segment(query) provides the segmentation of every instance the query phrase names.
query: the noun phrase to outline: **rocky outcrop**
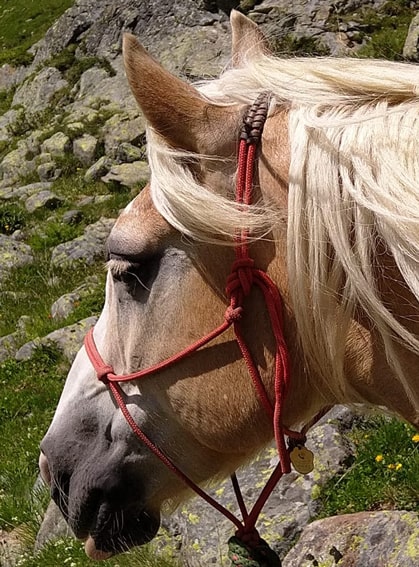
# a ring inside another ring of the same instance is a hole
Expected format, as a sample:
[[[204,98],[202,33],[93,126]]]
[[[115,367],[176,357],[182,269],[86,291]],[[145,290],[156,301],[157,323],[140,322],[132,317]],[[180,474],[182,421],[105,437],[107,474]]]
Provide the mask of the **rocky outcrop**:
[[[284,557],[305,526],[313,519],[318,511],[316,500],[322,486],[335,475],[344,469],[354,450],[343,433],[353,424],[354,415],[346,408],[338,407],[331,412],[309,433],[307,447],[315,454],[315,470],[310,474],[302,475],[294,471],[282,477],[265,506],[259,519],[258,528],[261,535],[280,556]],[[198,567],[209,565],[227,564],[227,540],[235,533],[232,524],[203,500],[196,498],[184,506],[166,521],[161,536],[163,543],[168,532],[172,541],[176,541],[182,564],[191,567]],[[276,448],[272,445],[251,464],[237,474],[247,506],[252,507],[278,461]],[[230,481],[225,481],[208,493],[240,518],[240,515]]]
[[[24,547],[22,543],[22,534],[20,529],[16,529],[8,533],[7,531],[0,530],[0,565],[3,567],[14,567],[18,561],[20,556],[23,551]]]
[[[63,354],[69,363],[72,363],[83,342],[84,337],[88,331],[97,322],[97,317],[93,316],[82,320],[77,323],[57,330],[50,333],[44,337],[37,338],[25,344],[15,353],[15,360],[26,360],[31,358],[35,350],[41,346],[47,346],[51,344],[55,345]]]
[[[119,55],[122,32],[127,31],[136,34],[169,69],[194,77],[217,73],[228,61],[230,45],[228,25],[228,14],[231,9],[239,7],[258,23],[271,39],[280,39],[289,35],[296,40],[303,38],[319,38],[331,54],[344,53],[366,40],[364,36],[357,38],[357,26],[355,20],[350,27],[345,22],[345,16],[361,8],[380,9],[387,0],[358,0],[331,2],[319,0],[289,2],[285,0],[225,1],[200,0],[195,2],[161,0],[157,2],[140,3],[136,0],[128,0],[121,4],[105,0],[100,3],[94,0],[78,0],[34,48],[36,66],[43,63],[73,43],[79,45],[78,55],[85,54],[114,59]]]
[[[50,104],[54,95],[69,84],[62,77],[61,73],[55,67],[46,67],[32,78],[30,78],[17,89],[13,99],[12,106],[17,106],[21,105],[25,108],[27,115],[30,116],[46,109]]]
[[[88,226],[82,236],[70,241],[61,244],[53,249],[51,259],[51,263],[56,266],[62,266],[67,265],[77,260],[81,260],[88,264],[92,264],[95,260],[104,259],[104,249],[106,239],[116,219],[109,219],[103,218],[93,224]]]
[[[88,134],[84,134],[83,136],[74,140],[73,145],[73,152],[75,157],[80,161],[83,166],[90,166],[95,161],[95,157],[98,146],[98,140],[93,136]]]
[[[113,165],[105,176],[101,178],[104,183],[116,183],[128,187],[134,187],[139,184],[145,185],[150,175],[149,169],[147,163],[142,161],[135,161],[131,163],[125,163],[118,165]]]
[[[1,234],[0,235],[0,282],[6,278],[12,269],[33,262],[34,258],[30,246],[22,242],[17,241],[11,237]]]
[[[414,61],[419,61],[419,14],[417,14],[411,22],[406,40],[403,51],[403,55],[406,59]]]
[[[30,196],[25,202],[25,206],[28,212],[31,213],[35,212],[36,210],[44,208],[52,210],[60,206],[64,200],[63,198],[48,190],[44,190],[36,193]]]
[[[377,511],[337,516],[316,521],[305,528],[299,541],[286,557],[283,563],[283,567],[311,567],[320,566],[331,567],[335,565],[342,567],[416,567],[419,562],[419,516],[413,512],[393,511]]]
[[[9,359],[14,358],[18,349],[20,344],[23,342],[26,335],[26,327],[30,320],[30,316],[21,316],[16,326],[16,331],[6,336],[0,337],[0,362],[2,362]],[[20,298],[16,292],[14,295],[14,299],[18,301]]]
[[[84,207],[102,204],[111,194],[96,196],[86,195],[72,203],[70,195],[57,195],[52,182],[62,176],[67,162],[75,163],[84,182],[105,181],[109,191],[119,186],[132,188],[133,194],[146,183],[149,173],[145,158],[145,122],[139,114],[125,77],[121,54],[121,38],[124,31],[133,32],[169,70],[193,80],[218,74],[229,62],[231,37],[228,22],[228,12],[240,0],[165,0],[145,2],[138,0],[77,0],[33,48],[34,62],[29,68],[13,69],[6,65],[0,69],[0,89],[16,88],[11,107],[0,119],[0,203],[20,203],[31,213],[64,205],[72,207],[60,217],[63,223],[76,224],[84,217]],[[352,449],[342,432],[351,422],[351,414],[343,410],[339,415],[330,415],[311,432],[309,442],[317,458],[315,472],[302,476],[292,473],[282,479],[261,517],[261,533],[283,558],[283,567],[313,567],[339,564],[344,567],[409,567],[418,563],[418,518],[413,514],[401,512],[373,512],[325,519],[309,524],[317,514],[316,495],[327,480],[343,469]],[[329,2],[322,0],[242,0],[239,5],[265,32],[276,51],[341,55],[357,51],[368,42],[372,28],[360,21],[356,13],[369,8],[377,13],[387,0],[357,0]],[[171,547],[178,546],[180,558],[188,566],[217,565],[225,552],[224,543],[232,533],[230,525],[199,500],[193,500],[166,521],[160,536],[160,546],[169,538]],[[25,336],[24,323],[12,333],[0,339],[0,361],[12,356],[22,361],[30,357],[39,345],[54,343],[72,362],[87,330],[97,319],[92,317],[31,340]],[[89,264],[103,259],[104,243],[114,222],[114,218],[103,218],[85,228],[83,235],[58,245],[52,251],[51,263],[58,269],[79,261]],[[5,280],[13,268],[33,262],[34,256],[23,231],[13,237],[0,234],[0,282]],[[252,465],[240,471],[245,498],[252,502],[276,461],[276,451],[272,447]],[[90,288],[88,283],[57,299],[51,307],[51,315],[55,320],[67,318]],[[75,52],[74,66],[90,57],[90,67],[71,80],[68,73],[54,64],[54,58],[68,48]],[[38,540],[38,546],[51,537],[65,532],[52,505]],[[412,60],[418,60],[418,20],[418,16],[412,21],[403,56]],[[212,493],[227,506],[235,500],[227,482]],[[8,560],[14,536],[4,546],[0,537],[0,560]],[[300,536],[299,542],[290,551],[290,545]]]
[[[0,164],[0,175],[14,181],[23,173],[29,175],[36,172],[41,180],[54,180],[62,174],[54,159],[71,151],[84,167],[92,165],[102,155],[113,160],[96,178],[105,176],[112,166],[127,163],[119,149],[122,143],[144,144],[144,125],[125,79],[121,55],[121,38],[124,31],[135,33],[169,70],[192,79],[218,74],[228,63],[230,54],[230,33],[227,14],[234,2],[202,0],[185,4],[183,0],[141,3],[137,0],[116,4],[108,0],[78,0],[56,23],[33,49],[35,56],[29,75],[19,86],[13,98],[12,108],[0,121],[0,140],[7,142],[18,132],[27,131],[45,120],[45,111],[54,124],[52,149],[44,133],[41,151],[23,139],[18,147],[5,156]],[[265,32],[278,53],[296,50],[300,52],[339,55],[355,51],[368,42],[371,24],[363,25],[356,10],[380,10],[386,0],[373,0],[329,3],[324,0],[289,2],[282,0],[240,2],[241,7]],[[89,66],[72,85],[65,77],[65,73],[52,66],[53,58],[69,48],[76,51],[74,65],[90,56]],[[413,22],[406,48],[406,56],[414,59],[416,27]],[[98,135],[91,133],[93,123],[97,125]],[[130,170],[129,185],[134,184],[131,174],[135,168],[126,168]],[[143,181],[141,174],[137,184]]]
[[[98,277],[92,276],[86,279],[86,281],[71,292],[65,294],[57,299],[51,306],[51,319],[63,320],[67,318],[74,310],[80,301],[91,294],[92,288],[98,285]]]
[[[34,48],[35,55],[34,66],[41,64],[70,45],[76,43],[80,46],[78,55],[84,54],[114,59],[120,52],[122,32],[128,31],[139,35],[147,46],[151,46],[153,52],[164,58],[170,59],[170,53],[174,55],[172,68],[181,62],[179,51],[183,40],[191,41],[188,32],[193,34],[194,41],[200,40],[200,50],[206,55],[201,58],[208,68],[208,62],[214,60],[218,63],[220,46],[223,41],[227,48],[228,42],[226,21],[227,17],[225,13],[211,12],[207,11],[202,3],[163,0],[158,2],[139,3],[138,0],[128,0],[122,3],[117,3],[107,0],[100,2],[93,0],[78,0]],[[192,57],[191,65],[199,69]],[[219,67],[212,67],[218,73]]]

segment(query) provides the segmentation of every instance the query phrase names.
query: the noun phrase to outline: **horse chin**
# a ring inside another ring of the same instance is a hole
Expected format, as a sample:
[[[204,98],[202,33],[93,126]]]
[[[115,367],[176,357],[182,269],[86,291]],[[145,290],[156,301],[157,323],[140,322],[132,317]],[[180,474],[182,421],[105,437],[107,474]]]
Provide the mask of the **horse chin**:
[[[98,561],[103,560],[109,559],[113,554],[112,552],[108,552],[97,549],[94,539],[90,535],[85,543],[85,553],[90,559]]]
[[[120,518],[119,532],[115,528],[119,526],[115,523],[114,529],[110,529],[109,525],[100,526],[100,525],[94,527],[86,538],[80,538],[85,540],[85,552],[91,559],[98,560],[105,560],[117,554],[127,551],[133,547],[140,546],[152,540],[156,535],[160,525],[160,518],[153,517],[144,511],[134,516]]]

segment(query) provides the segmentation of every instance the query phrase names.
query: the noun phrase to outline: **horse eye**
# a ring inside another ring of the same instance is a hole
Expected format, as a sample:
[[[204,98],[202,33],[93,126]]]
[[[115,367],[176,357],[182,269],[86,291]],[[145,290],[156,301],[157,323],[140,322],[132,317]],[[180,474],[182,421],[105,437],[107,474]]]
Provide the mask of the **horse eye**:
[[[150,291],[151,286],[158,272],[161,256],[157,255],[146,257],[139,257],[119,256],[109,253],[108,268],[111,273],[114,280],[123,283],[131,294],[141,290]]]

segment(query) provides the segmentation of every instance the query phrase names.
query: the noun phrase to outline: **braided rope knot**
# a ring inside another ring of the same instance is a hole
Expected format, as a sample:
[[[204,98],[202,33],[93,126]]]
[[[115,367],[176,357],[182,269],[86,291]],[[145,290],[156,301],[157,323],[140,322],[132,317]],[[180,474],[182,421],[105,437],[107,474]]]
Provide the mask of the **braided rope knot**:
[[[242,291],[244,296],[246,296],[250,293],[254,280],[253,276],[254,262],[252,258],[244,258],[235,260],[232,266],[230,275],[227,277],[226,293],[228,297],[233,296],[238,290]]]
[[[114,374],[114,371],[112,366],[108,365],[104,365],[102,366],[98,366],[95,368],[98,380],[105,384],[109,384],[109,380],[108,375],[110,374]]]
[[[256,99],[254,103],[249,108],[240,133],[240,139],[246,140],[247,144],[257,144],[261,137],[263,128],[268,112],[271,97],[271,93],[267,92],[262,92]]]

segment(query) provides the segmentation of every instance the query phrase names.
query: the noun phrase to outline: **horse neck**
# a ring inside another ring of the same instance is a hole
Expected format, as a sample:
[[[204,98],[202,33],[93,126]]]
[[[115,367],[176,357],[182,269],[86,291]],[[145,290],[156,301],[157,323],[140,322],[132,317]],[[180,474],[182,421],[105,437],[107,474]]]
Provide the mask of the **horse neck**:
[[[377,406],[383,406],[418,427],[419,423],[419,389],[416,377],[419,360],[418,354],[400,339],[395,338],[394,333],[382,333],[376,323],[367,317],[362,311],[357,310],[350,331],[347,346],[347,365],[348,380],[355,393],[355,399],[360,397],[362,402]],[[383,305],[412,336],[419,337],[419,304],[402,277],[393,257],[384,249],[379,248],[375,262],[376,281],[380,299]]]

